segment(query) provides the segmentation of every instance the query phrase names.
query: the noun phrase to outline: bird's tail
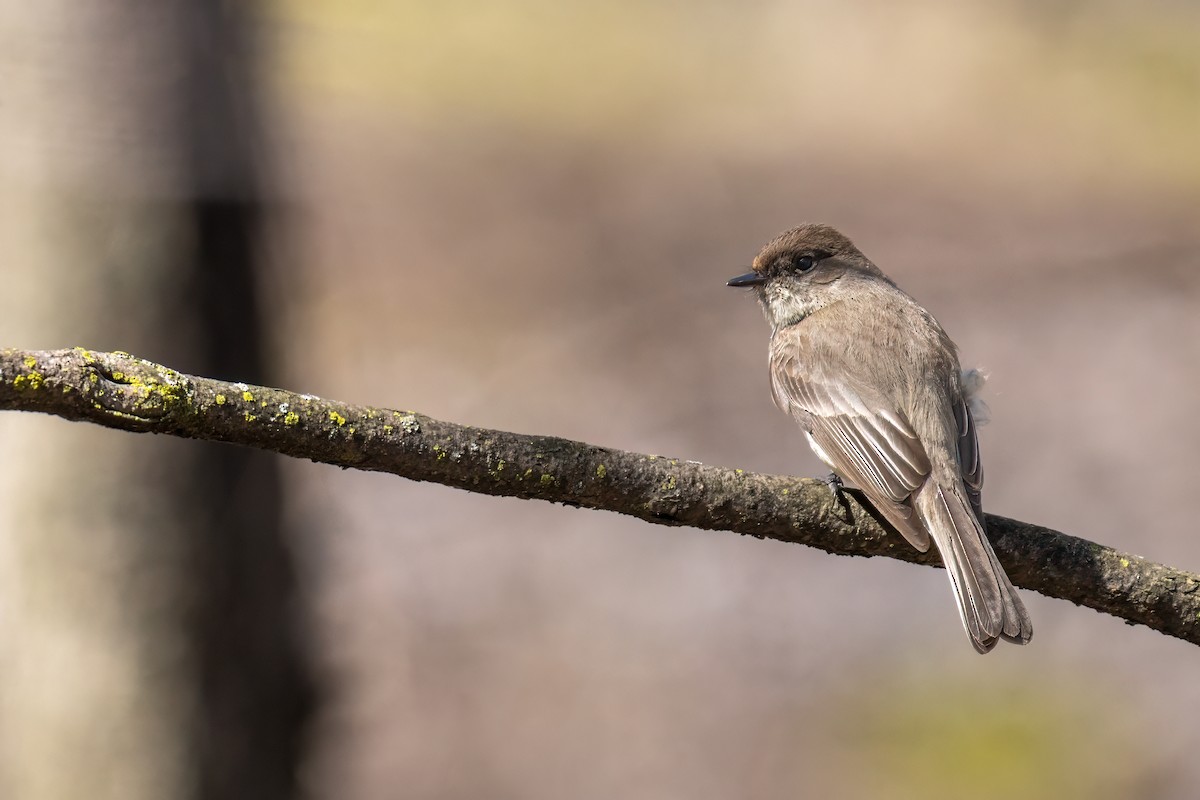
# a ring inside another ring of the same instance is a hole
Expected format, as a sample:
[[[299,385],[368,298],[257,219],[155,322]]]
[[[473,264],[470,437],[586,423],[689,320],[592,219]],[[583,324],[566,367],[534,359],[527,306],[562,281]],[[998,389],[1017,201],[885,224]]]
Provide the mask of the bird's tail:
[[[941,555],[955,592],[960,618],[976,650],[981,653],[989,652],[1000,638],[1022,644],[1028,643],[1032,636],[1031,621],[1014,587],[999,563],[985,534],[982,521],[978,519],[960,486],[941,486],[930,480],[916,497],[917,509]]]

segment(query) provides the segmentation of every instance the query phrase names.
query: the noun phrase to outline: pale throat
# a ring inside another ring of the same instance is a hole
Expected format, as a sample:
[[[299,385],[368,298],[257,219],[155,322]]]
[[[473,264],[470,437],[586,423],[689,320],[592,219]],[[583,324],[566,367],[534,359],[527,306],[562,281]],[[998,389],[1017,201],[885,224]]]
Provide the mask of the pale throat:
[[[795,286],[784,281],[774,280],[764,285],[760,293],[760,301],[769,323],[776,329],[786,327],[798,323],[822,306],[807,292],[797,291]]]

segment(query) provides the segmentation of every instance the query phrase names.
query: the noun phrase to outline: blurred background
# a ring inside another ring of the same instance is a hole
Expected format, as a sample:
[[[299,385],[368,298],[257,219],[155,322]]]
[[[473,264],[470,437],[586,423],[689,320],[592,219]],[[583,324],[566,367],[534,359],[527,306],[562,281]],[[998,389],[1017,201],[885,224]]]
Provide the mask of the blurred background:
[[[767,328],[750,296],[724,288],[769,237],[804,220],[834,223],[938,318],[960,345],[964,362],[990,371],[984,507],[1194,571],[1200,568],[1193,510],[1200,352],[1200,7],[1188,2],[667,2],[196,0],[0,3],[0,346],[122,349],[182,369],[495,427],[763,471],[808,475],[824,471],[768,397]],[[781,543],[648,525],[619,516],[489,497],[212,445],[139,436],[11,413],[0,418],[0,789],[7,798],[377,798],[1192,797],[1200,775],[1196,647],[1025,591],[1038,636],[980,659],[964,639],[943,573],[879,559],[843,559]]]

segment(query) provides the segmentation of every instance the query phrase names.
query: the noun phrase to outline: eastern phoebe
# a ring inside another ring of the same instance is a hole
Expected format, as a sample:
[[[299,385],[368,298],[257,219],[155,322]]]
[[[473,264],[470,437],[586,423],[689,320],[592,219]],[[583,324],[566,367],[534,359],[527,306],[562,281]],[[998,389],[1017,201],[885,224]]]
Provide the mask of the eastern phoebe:
[[[772,391],[776,404],[798,422],[815,454],[832,469],[835,492],[843,479],[855,485],[886,520],[920,551],[926,551],[933,540],[953,584],[960,618],[977,652],[986,653],[1002,638],[1024,645],[1032,637],[1032,622],[986,538],[980,499],[983,474],[972,407],[973,393],[981,382],[976,373],[961,373],[955,345],[932,316],[892,282],[843,235],[825,224],[806,224],[780,234],[763,248],[753,262],[753,271],[727,281],[729,286],[754,288],[772,329],[769,356]]]

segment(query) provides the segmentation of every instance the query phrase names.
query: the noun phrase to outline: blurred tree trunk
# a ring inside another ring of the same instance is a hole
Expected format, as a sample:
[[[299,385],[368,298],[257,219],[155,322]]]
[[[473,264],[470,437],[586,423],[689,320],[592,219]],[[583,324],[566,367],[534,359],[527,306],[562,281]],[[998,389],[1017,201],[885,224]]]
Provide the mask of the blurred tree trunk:
[[[16,798],[282,798],[292,796],[312,694],[300,643],[293,564],[281,526],[281,486],[274,458],[233,448],[126,437],[46,419],[0,419],[0,762],[0,796]],[[0,342],[43,347],[85,343],[140,352],[201,372],[269,382],[261,302],[262,160],[257,157],[259,108],[249,15],[253,5],[206,0],[113,0],[92,4],[51,0],[0,9],[0,59],[7,77],[0,117],[0,252],[10,290],[0,295]],[[104,453],[103,461],[83,459],[79,453]]]

